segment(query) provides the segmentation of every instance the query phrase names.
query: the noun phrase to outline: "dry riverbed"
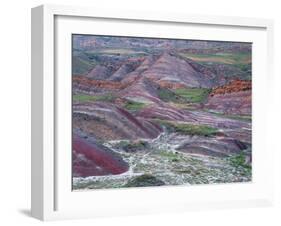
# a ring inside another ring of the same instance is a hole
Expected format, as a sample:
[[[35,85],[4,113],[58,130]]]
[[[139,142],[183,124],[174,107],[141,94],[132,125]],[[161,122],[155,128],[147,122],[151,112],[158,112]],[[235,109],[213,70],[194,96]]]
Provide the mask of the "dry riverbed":
[[[103,144],[121,156],[123,160],[129,164],[129,170],[123,174],[115,175],[83,177],[77,177],[73,178],[73,190],[88,189],[135,187],[151,186],[174,185],[214,184],[219,183],[247,182],[251,181],[251,167],[244,163],[244,157],[243,153],[232,155],[228,157],[217,157],[205,155],[199,155],[181,152],[177,150],[178,146],[168,141],[175,134],[168,134],[164,132],[155,139],[147,140],[139,140],[133,144],[127,140],[110,141]]]

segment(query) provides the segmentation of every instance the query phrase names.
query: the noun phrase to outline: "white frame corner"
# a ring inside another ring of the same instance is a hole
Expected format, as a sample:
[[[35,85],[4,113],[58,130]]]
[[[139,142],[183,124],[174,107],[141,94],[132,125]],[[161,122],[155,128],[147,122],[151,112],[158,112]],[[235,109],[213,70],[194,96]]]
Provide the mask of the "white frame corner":
[[[243,18],[233,17],[188,15],[165,13],[158,14],[151,12],[140,12],[92,9],[88,8],[67,6],[43,5],[32,9],[32,112],[32,179],[31,194],[32,198],[31,207],[31,213],[33,217],[43,220],[48,220],[68,218],[91,217],[91,213],[84,215],[80,213],[72,215],[68,213],[55,210],[56,202],[56,194],[54,191],[56,184],[55,169],[56,165],[55,150],[55,141],[54,132],[56,127],[55,110],[55,80],[54,76],[55,68],[54,56],[55,52],[55,43],[54,39],[55,29],[55,16],[70,16],[75,17],[125,19],[133,20],[189,23],[211,25],[234,26],[265,28],[267,31],[267,59],[268,77],[270,87],[273,82],[273,21],[264,19]],[[267,197],[248,204],[255,205],[266,205],[272,203],[272,193],[269,189],[273,186],[270,181]],[[229,206],[234,207],[247,203],[246,199],[245,202],[229,203],[215,203],[208,207],[225,207]],[[190,209],[186,207],[183,209]]]

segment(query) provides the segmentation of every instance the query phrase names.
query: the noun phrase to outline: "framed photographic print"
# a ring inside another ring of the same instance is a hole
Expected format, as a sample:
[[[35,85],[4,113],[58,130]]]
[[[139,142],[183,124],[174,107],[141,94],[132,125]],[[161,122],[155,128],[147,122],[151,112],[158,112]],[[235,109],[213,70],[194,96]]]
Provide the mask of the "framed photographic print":
[[[123,12],[75,7],[45,5],[32,9],[32,216],[44,220],[136,214],[176,211],[184,211],[190,209],[219,208],[267,205],[272,202],[272,179],[268,176],[272,171],[272,153],[266,141],[266,119],[269,106],[267,98],[271,83],[272,55],[272,21],[261,19],[165,14],[142,12]]]

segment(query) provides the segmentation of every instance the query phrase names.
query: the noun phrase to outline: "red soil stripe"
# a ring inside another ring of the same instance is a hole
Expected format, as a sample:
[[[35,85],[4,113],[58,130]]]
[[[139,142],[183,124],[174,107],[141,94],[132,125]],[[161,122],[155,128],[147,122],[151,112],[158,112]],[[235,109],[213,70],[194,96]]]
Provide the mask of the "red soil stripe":
[[[87,167],[82,164],[77,166],[77,164],[73,167],[74,172],[82,176],[95,176],[99,175],[120,174],[125,172],[129,169],[127,163],[115,156],[103,150],[96,145],[92,144],[81,138],[75,135],[73,138],[73,148],[77,154],[81,154],[85,156],[87,160]],[[90,165],[90,170],[89,168]]]

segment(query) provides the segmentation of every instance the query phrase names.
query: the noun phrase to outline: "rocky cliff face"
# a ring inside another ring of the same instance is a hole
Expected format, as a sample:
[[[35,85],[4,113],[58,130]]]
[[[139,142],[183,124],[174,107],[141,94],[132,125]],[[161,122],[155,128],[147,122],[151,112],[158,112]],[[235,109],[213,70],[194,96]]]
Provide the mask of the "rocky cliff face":
[[[247,115],[251,114],[251,105],[252,107],[251,100],[252,102],[251,93],[252,86],[251,81],[235,80],[226,85],[215,88],[212,91],[205,106],[207,108],[221,113]]]
[[[229,83],[229,84],[221,86],[214,88],[210,94],[210,96],[214,96],[223,94],[232,93],[248,91],[251,91],[252,87],[252,85],[251,81],[243,80],[234,80]]]

